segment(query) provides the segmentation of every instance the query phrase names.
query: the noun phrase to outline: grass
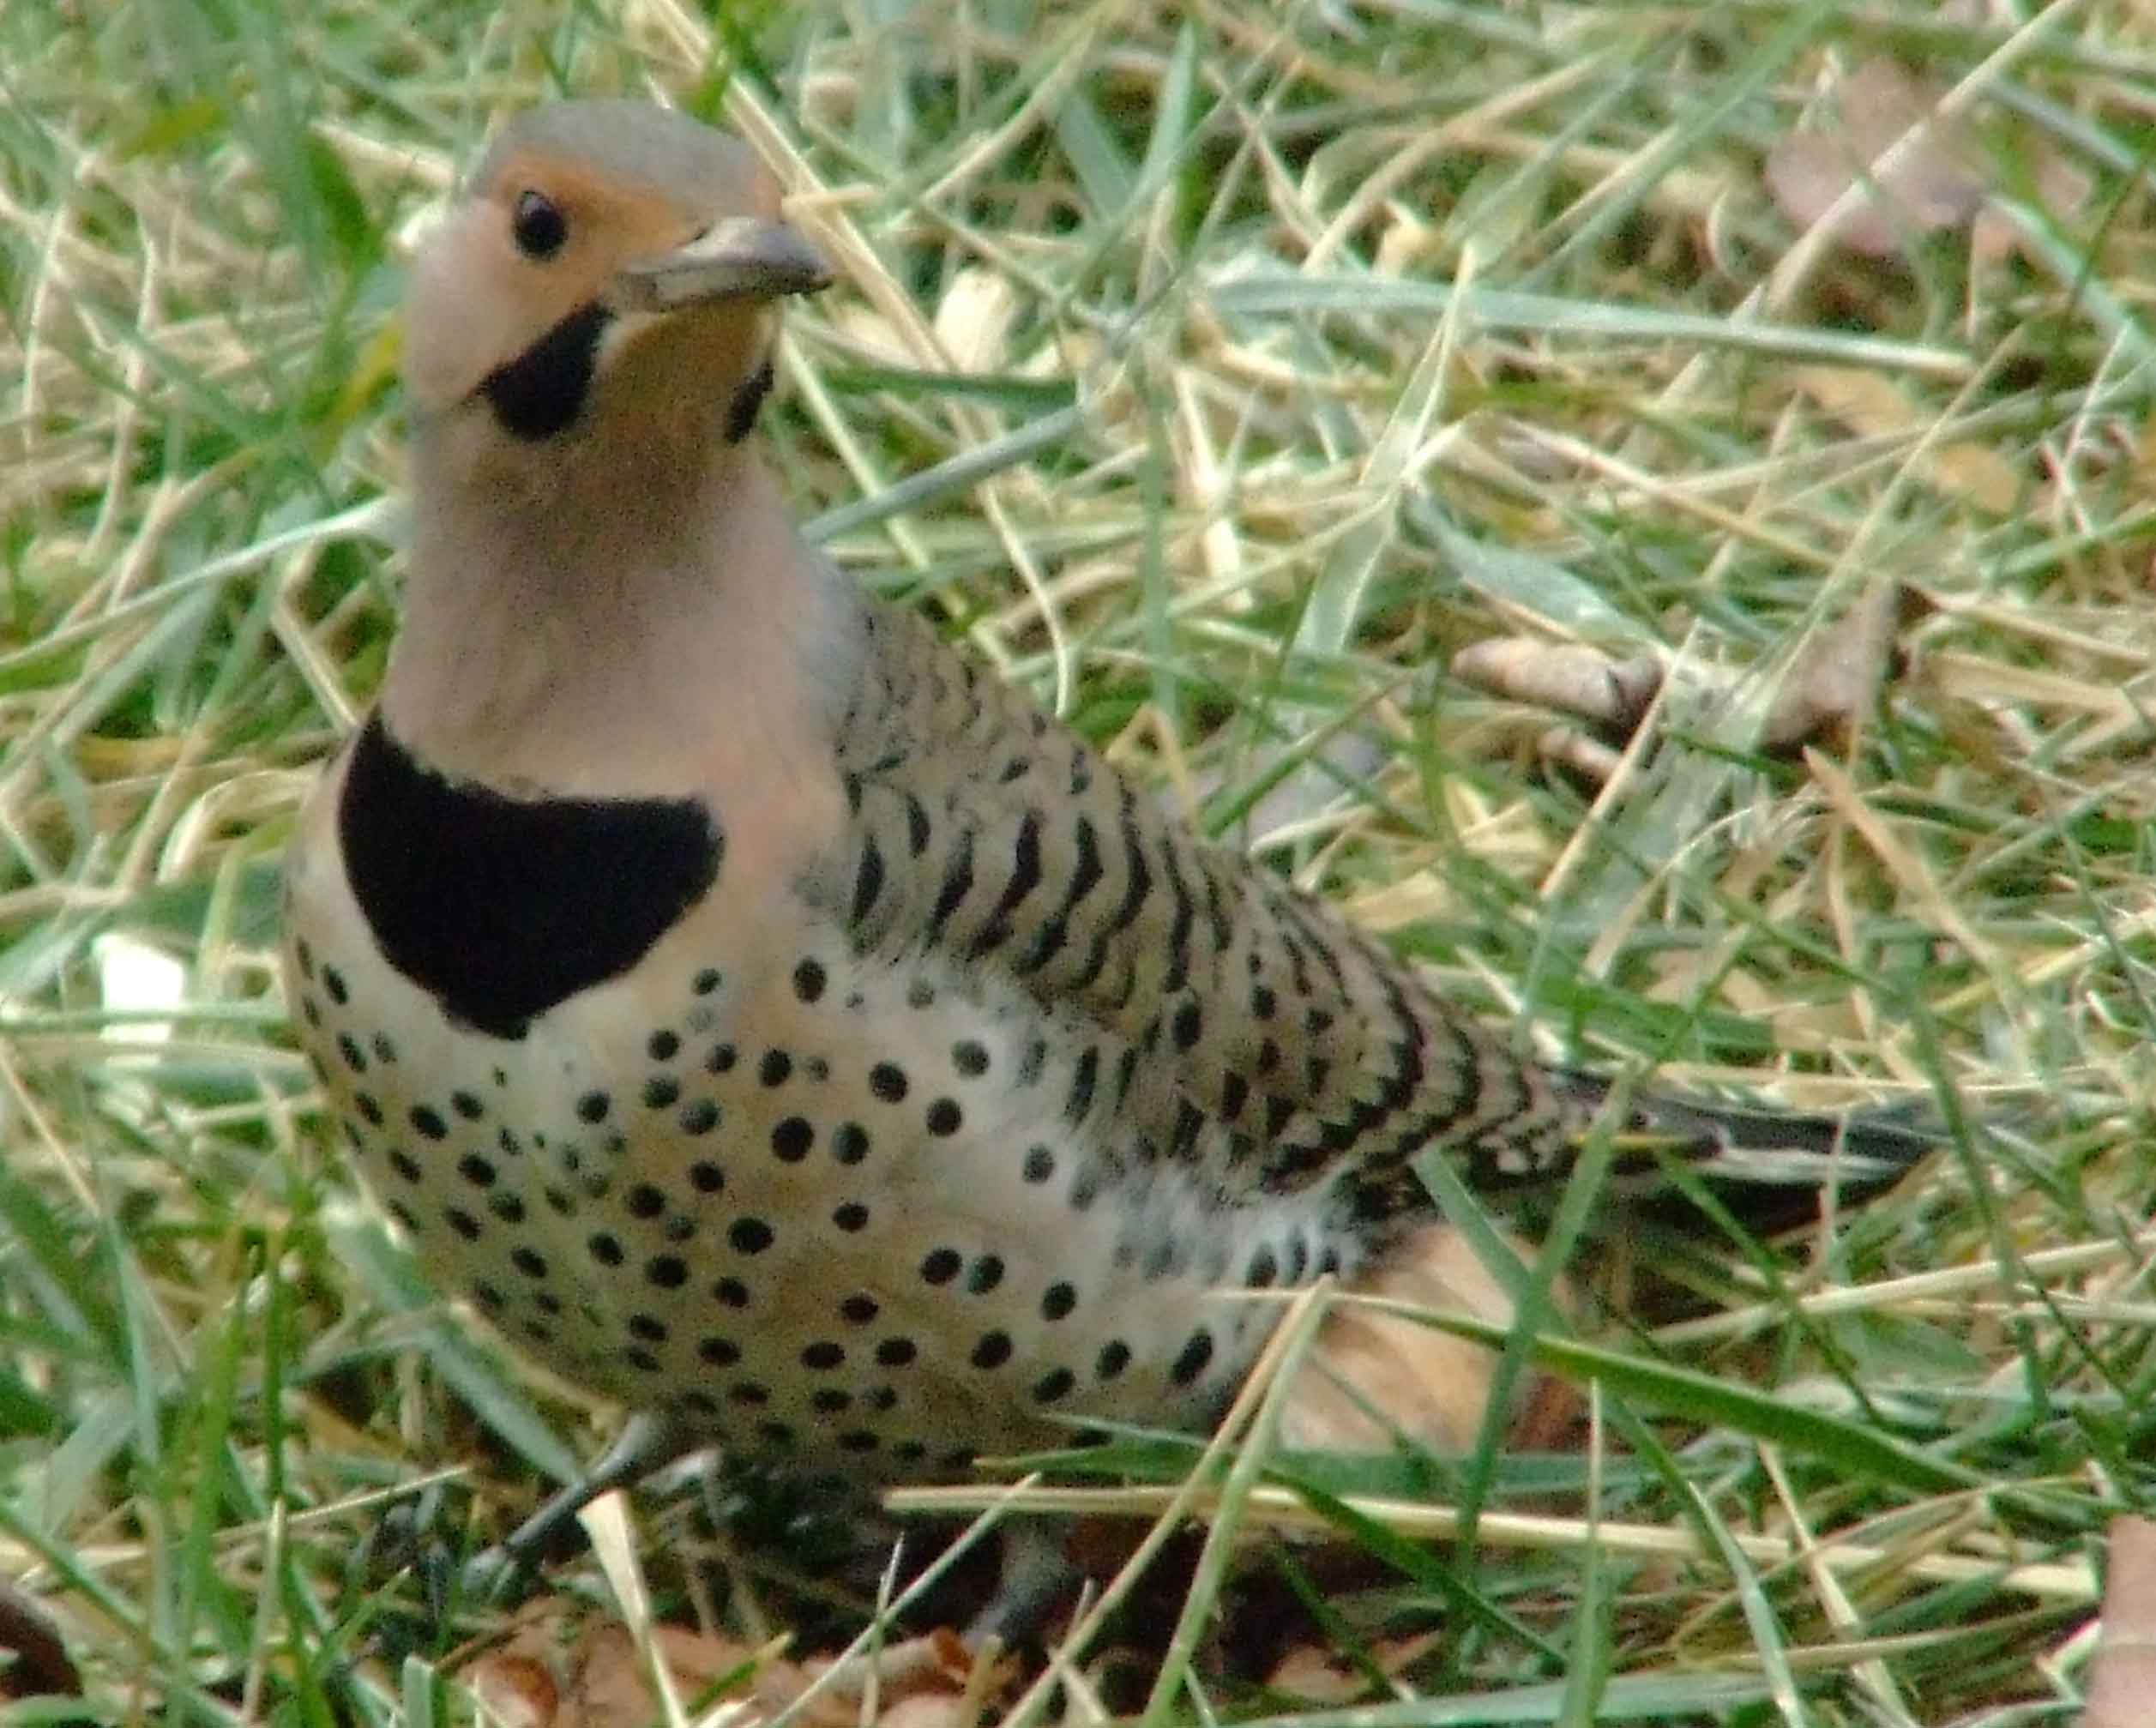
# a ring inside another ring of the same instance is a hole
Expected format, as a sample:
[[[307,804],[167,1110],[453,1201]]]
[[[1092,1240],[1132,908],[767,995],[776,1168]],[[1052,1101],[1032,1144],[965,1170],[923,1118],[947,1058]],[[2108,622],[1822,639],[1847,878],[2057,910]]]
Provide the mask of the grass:
[[[597,1440],[605,1418],[532,1377],[425,1291],[324,1137],[274,981],[275,861],[311,774],[372,692],[395,625],[396,323],[404,238],[500,113],[551,92],[657,91],[744,130],[781,167],[843,286],[792,314],[769,443],[810,533],[874,589],[920,607],[1220,834],[1316,888],[1546,1055],[1819,1109],[1913,1097],[1950,1142],[1917,1180],[1762,1259],[1713,1233],[1642,1238],[1604,1272],[1607,1298],[1645,1261],[1685,1297],[1575,1341],[1509,1341],[1596,1384],[1597,1446],[1585,1458],[1267,1461],[1188,1484],[1253,1532],[1321,1508],[1394,1572],[1391,1590],[1325,1605],[1353,1653],[1384,1623],[1442,1635],[1356,1723],[1629,1719],[1841,1724],[2069,1720],[2085,1679],[2105,1523],[2150,1505],[2151,1236],[2156,510],[2149,507],[2156,29],[2132,6],[1376,4],[850,4],[441,6],[59,0],[0,9],[0,1561],[63,1619],[100,1719],[390,1722],[462,1709],[371,1642],[412,1587],[370,1587],[350,1562],[386,1504],[443,1472],[493,1531]],[[1764,165],[1855,67],[1891,55],[1965,107],[1996,244],[1954,223],[1870,259],[1778,209]],[[1737,695],[1673,685],[1645,751],[1592,801],[1535,770],[1543,715],[1447,675],[1459,647],[1517,632],[1680,658]],[[1806,761],[1762,754],[1757,719],[1805,644],[1883,579],[1924,601],[1879,712]],[[1346,1723],[1340,1713],[1221,1693],[1177,1645],[1150,1712]],[[1189,1454],[1135,1442],[1114,1454],[1127,1479],[1188,1476]],[[780,1548],[736,1572],[779,1601],[808,1564]]]

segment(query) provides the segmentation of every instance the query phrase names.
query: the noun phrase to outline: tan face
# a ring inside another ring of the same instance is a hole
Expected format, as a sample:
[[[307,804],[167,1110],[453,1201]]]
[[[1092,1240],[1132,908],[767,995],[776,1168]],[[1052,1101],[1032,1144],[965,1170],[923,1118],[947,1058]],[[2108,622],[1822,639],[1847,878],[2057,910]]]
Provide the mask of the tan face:
[[[627,355],[678,332],[681,360],[745,368],[761,360],[762,308],[773,296],[822,287],[828,274],[807,244],[778,216],[778,185],[744,146],[682,117],[643,104],[567,104],[538,111],[505,132],[482,162],[467,196],[429,238],[415,266],[407,305],[406,376],[415,405],[425,415],[485,406],[510,437],[529,442],[557,437],[579,424]],[[741,380],[704,376],[697,383],[721,402]]]

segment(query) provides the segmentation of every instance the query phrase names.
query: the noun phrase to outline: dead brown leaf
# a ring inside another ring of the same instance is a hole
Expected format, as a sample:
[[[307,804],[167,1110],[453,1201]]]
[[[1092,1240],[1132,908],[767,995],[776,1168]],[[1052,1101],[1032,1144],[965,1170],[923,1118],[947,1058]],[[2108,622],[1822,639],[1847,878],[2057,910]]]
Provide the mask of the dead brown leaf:
[[[1270,1690],[1311,1705],[1344,1707],[1371,1695],[1372,1678],[1362,1666],[1347,1665],[1336,1653],[1317,1645],[1300,1644],[1287,1650],[1266,1680]],[[1366,1647],[1366,1654],[1379,1673],[1390,1677],[1404,1672],[1443,1641],[1442,1633],[1425,1632],[1402,1637],[1373,1640]]]
[[[2093,177],[2077,163],[2056,152],[2046,150],[2039,153],[2033,166],[2033,185],[2028,190],[2032,202],[2054,215],[2079,210],[2094,189]],[[1976,218],[1972,234],[1972,251],[1981,262],[1996,262],[2020,244],[2023,237],[2020,226],[1990,203]]]
[[[1915,593],[1895,581],[1877,583],[1840,619],[1816,634],[1789,671],[1762,726],[1760,746],[1774,755],[1794,755],[1813,744],[1844,747],[1861,719],[1875,707],[1886,679],[1896,668],[1895,645],[1900,630],[1919,604]],[[1513,700],[1549,707],[1623,740],[1650,708],[1663,674],[1659,664],[1644,656],[1617,662],[1594,648],[1510,636],[1473,644],[1454,656],[1450,669],[1464,680]],[[1544,760],[1599,784],[1615,770],[1620,753],[1599,738],[1561,726],[1543,733],[1539,746]],[[1852,390],[1843,400],[1859,403],[1855,412],[1879,412],[1882,403],[1867,390]],[[1809,369],[1834,375],[1834,388],[1843,381],[1834,369]]]
[[[80,1697],[82,1691],[80,1674],[69,1655],[58,1625],[38,1602],[11,1584],[0,1580],[0,1698],[16,1700],[54,1696]]]
[[[1930,422],[1932,411],[1911,398],[1890,376],[1870,369],[1814,365],[1794,368],[1794,381],[1833,418],[1849,430],[1866,437],[1919,437]],[[1930,447],[1918,460],[1926,481],[1942,492],[1967,501],[1992,514],[2002,516],[2014,509],[2021,495],[2021,478],[2012,464],[1990,448],[1966,441]]]
[[[1769,151],[1764,178],[1776,203],[1793,223],[1807,230],[1823,218],[1852,187],[1862,187],[1866,201],[1838,224],[1836,237],[1849,249],[1869,256],[1892,256],[1912,238],[1948,228],[1971,227],[1972,249],[1979,260],[1995,261],[2020,242],[2021,231],[1994,205],[1996,166],[1961,119],[1936,117],[1942,90],[1912,77],[1896,62],[1882,57],[1867,61],[1848,75],[1834,93],[1839,123],[1786,135]],[[2087,171],[2057,151],[2038,144],[2033,148],[2029,196],[2054,214],[2072,212],[2086,202],[2093,184]],[[1877,160],[1921,121],[1930,127],[1881,169]]]
[[[509,1640],[479,1655],[461,1677],[509,1728],[622,1728],[623,1724],[659,1720],[659,1707],[636,1638],[628,1627],[612,1617],[593,1618],[581,1603],[551,1597],[526,1609]],[[799,1714],[806,1728],[852,1728],[863,1722],[863,1701],[872,1681],[878,1708],[873,1719],[887,1728],[969,1728],[977,1706],[966,1696],[973,1660],[955,1633],[942,1630],[900,1641],[846,1665]],[[771,1720],[835,1665],[831,1659],[796,1662],[776,1654],[774,1648],[666,1624],[653,1629],[653,1647],[684,1703],[704,1703],[719,1683],[745,1676],[728,1695],[749,1707],[738,1721],[744,1728]]]
[[[1593,787],[1604,786],[1617,772],[1623,752],[1574,727],[1560,726],[1545,729],[1536,739],[1536,754],[1545,769],[1557,769]]]
[[[2151,1719],[2152,1700],[2156,1700],[2156,1520],[2122,1515],[2109,1526],[2107,1577],[2103,1605],[2103,1634],[2087,1696],[2085,1728],[2141,1728]]]
[[[1846,750],[1858,725],[1876,708],[1884,683],[1894,665],[1895,639],[1915,600],[1914,593],[1892,580],[1876,582],[1839,620],[1817,632],[1804,647],[1780,688],[1762,732],[1762,747],[1774,754],[1792,755],[1816,743]]]
[[[1792,132],[1773,146],[1766,166],[1766,181],[1778,204],[1792,222],[1805,229],[1818,222],[1852,186],[1864,183],[1878,157],[1936,109],[1938,92],[1917,83],[1895,61],[1875,57],[1853,71],[1834,93],[1840,123],[1831,129]],[[1892,256],[1907,238],[1972,221],[1989,193],[1979,156],[1959,123],[1936,120],[1926,133],[1865,185],[1868,204],[1850,214],[1838,231],[1845,245],[1870,256]]]
[[[1532,636],[1496,637],[1469,645],[1454,656],[1450,670],[1460,678],[1507,699],[1557,710],[1601,729],[1620,739],[1629,738],[1647,713],[1660,685],[1662,670],[1658,661],[1646,655],[1618,661],[1595,648],[1578,644],[1554,644]]]
[[[473,1664],[465,1677],[474,1693],[484,1701],[491,1713],[508,1728],[551,1728],[560,1702],[559,1689],[546,1665],[532,1656],[502,1650],[491,1653]]]

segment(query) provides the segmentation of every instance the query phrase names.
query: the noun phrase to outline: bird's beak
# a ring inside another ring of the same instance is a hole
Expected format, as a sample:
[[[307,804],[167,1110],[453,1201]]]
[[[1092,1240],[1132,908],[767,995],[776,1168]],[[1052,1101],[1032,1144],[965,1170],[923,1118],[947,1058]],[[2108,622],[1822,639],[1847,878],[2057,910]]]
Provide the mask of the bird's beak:
[[[665,314],[693,305],[747,297],[764,298],[820,291],[833,280],[829,268],[797,230],[780,220],[738,216],[718,220],[685,244],[671,252],[627,266],[614,278],[614,298],[622,310]]]

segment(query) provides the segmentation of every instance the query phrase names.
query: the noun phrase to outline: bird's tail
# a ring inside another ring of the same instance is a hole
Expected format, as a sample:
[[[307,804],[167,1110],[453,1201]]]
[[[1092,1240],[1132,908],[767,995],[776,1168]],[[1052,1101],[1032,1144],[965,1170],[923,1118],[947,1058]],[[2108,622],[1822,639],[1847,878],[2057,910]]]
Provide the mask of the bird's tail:
[[[1617,1132],[1616,1180],[1621,1188],[1660,1191],[1670,1188],[1666,1164],[1672,1156],[1699,1174],[1737,1216],[1751,1225],[1773,1227],[1801,1220],[1816,1212],[1819,1196],[1831,1190],[1841,1204],[1860,1203],[1889,1187],[1942,1143],[1939,1135],[1887,1112],[1859,1112],[1843,1117],[1781,1112],[1642,1093],[1631,1099],[1629,1120]],[[1560,1081],[1568,1095],[1589,1110],[1599,1110],[1611,1089],[1608,1078],[1568,1069]]]

